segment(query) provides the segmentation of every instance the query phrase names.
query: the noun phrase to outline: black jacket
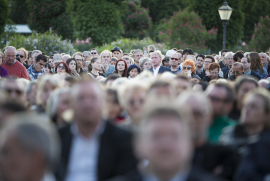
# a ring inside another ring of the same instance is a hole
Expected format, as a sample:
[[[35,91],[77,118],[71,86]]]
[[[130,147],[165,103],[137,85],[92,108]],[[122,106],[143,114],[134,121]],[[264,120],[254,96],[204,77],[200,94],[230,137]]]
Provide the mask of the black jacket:
[[[206,74],[205,75],[205,70],[204,69],[199,73],[196,69],[196,73],[202,80],[204,78]]]
[[[132,136],[130,132],[121,129],[109,122],[107,120],[105,123],[105,128],[103,132],[100,137],[99,151],[97,161],[97,180],[101,181],[125,174],[132,170],[136,168],[137,162],[136,158],[135,158],[133,153],[131,144]],[[61,163],[59,169],[57,173],[58,180],[64,180],[67,173],[73,138],[73,135],[71,131],[71,125],[67,125],[59,130],[62,145],[61,156]]]
[[[206,76],[202,78],[202,81],[210,82],[211,80],[212,79],[208,76]],[[219,79],[223,77],[218,76],[218,80]]]
[[[167,71],[171,72],[169,71],[171,71],[170,68],[168,68],[164,66],[160,66],[158,73],[159,74],[161,74]],[[149,69],[152,73],[154,72],[153,69],[153,67]]]
[[[190,172],[186,181],[224,181],[224,180],[211,175],[205,172],[198,168],[192,168]],[[117,177],[113,179],[107,180],[110,181],[143,181],[143,178],[141,174],[138,170],[133,170],[135,171],[130,172],[127,174],[123,176]]]

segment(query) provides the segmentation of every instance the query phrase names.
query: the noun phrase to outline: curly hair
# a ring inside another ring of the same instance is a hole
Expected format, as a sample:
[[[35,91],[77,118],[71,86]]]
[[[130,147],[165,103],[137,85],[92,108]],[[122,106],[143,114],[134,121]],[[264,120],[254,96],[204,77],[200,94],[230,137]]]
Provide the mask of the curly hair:
[[[196,74],[196,67],[194,61],[193,61],[189,59],[187,60],[185,60],[182,67],[187,66],[188,66],[188,65],[192,67],[191,72],[194,74]]]

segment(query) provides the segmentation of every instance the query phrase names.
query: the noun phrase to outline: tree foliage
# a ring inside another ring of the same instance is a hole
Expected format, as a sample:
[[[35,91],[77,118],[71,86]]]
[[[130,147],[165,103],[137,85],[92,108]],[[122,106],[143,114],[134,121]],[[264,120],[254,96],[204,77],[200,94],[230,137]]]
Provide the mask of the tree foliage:
[[[141,39],[148,36],[148,31],[147,31],[151,26],[152,24],[151,17],[149,17],[147,9],[143,8],[138,4],[133,3],[124,1],[122,10],[121,15],[122,22],[124,26],[124,30],[123,37],[128,38],[137,38]]]
[[[218,29],[217,36],[217,40],[210,40],[206,41],[206,45],[213,50],[217,52],[218,51],[222,49],[223,35],[223,25],[221,20],[217,9],[223,4],[224,0],[202,0],[204,1],[198,0],[189,0],[190,4],[188,8],[189,10],[193,10],[198,13],[201,18],[202,18],[202,22],[206,27],[207,30],[210,30],[215,25]],[[240,39],[242,38],[243,32],[244,18],[244,14],[241,9],[242,9],[242,0],[229,0],[227,1],[230,7],[234,9],[233,10],[230,20],[227,22],[226,41],[226,48],[231,48],[238,44]]]
[[[27,6],[26,0],[9,0],[10,8],[9,18],[14,22],[12,23],[19,24],[27,24],[27,19],[29,15],[29,12]]]
[[[31,29],[43,33],[51,29],[56,33],[62,36],[63,38],[72,39],[73,31],[73,29],[69,13],[66,13],[66,1],[68,0],[57,0],[59,1],[51,0],[26,0],[26,2],[28,6],[29,13],[28,24]]]
[[[189,12],[186,10],[182,11],[180,11],[175,14],[168,20],[164,20],[163,26],[164,32],[160,31],[159,34],[160,39],[164,39],[163,40],[168,46],[173,47],[178,47],[183,49],[188,47],[193,49],[197,51],[198,52],[205,52],[207,48],[207,46],[205,46],[205,41],[208,40],[215,40],[217,32],[217,30],[214,26],[211,30],[207,31],[204,25],[202,25],[202,21],[200,17],[194,12]]]
[[[71,13],[73,13],[72,22],[73,20],[75,34],[76,38],[85,39],[90,37],[94,45],[101,45],[104,43],[111,42],[121,37],[120,36],[123,31],[123,27],[121,21],[121,16],[120,11],[118,7],[115,3],[104,0],[87,0],[89,1],[81,0],[71,0],[68,4],[68,8]]]
[[[8,0],[0,0],[0,33],[1,35],[4,31],[5,26],[8,20],[9,10]]]
[[[270,1],[262,0],[255,0],[257,1],[251,0],[244,0],[243,5],[243,12],[245,13],[245,17],[244,32],[243,41],[248,42],[250,41],[255,28],[254,25],[258,23],[260,19],[261,16],[266,17],[264,16],[269,15],[270,9]]]
[[[260,20],[258,24],[255,24],[254,31],[253,35],[252,36],[251,40],[248,45],[247,51],[253,51],[262,52],[262,51],[266,52],[269,50],[270,44],[270,19],[268,15],[264,18],[261,16]]]

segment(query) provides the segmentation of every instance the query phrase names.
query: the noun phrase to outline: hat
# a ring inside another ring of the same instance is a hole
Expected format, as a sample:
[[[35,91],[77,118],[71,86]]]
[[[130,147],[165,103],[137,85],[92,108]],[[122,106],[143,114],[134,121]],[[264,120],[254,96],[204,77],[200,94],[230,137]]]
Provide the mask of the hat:
[[[117,51],[121,52],[121,49],[119,47],[115,47],[110,51],[112,52]]]
[[[140,73],[140,69],[137,65],[133,64],[131,65],[130,65],[128,69],[128,74],[132,69],[136,68],[138,71],[138,73]]]
[[[174,54],[177,53],[175,50],[169,50],[166,52],[166,56],[170,57]]]
[[[60,54],[54,54],[53,58],[54,62],[55,63],[62,62],[62,55]]]

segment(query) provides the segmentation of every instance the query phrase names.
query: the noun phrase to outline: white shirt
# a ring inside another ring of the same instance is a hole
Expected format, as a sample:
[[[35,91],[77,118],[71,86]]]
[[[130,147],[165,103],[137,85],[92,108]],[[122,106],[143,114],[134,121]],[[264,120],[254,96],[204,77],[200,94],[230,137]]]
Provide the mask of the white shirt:
[[[94,181],[98,180],[97,177],[97,163],[98,159],[99,143],[99,137],[102,132],[103,132],[104,128],[104,123],[102,122],[103,123],[99,124],[94,133],[88,137],[83,137],[79,131],[77,124],[72,125],[71,129],[72,133],[74,136],[71,150],[70,159],[67,172],[66,181]]]
[[[158,74],[160,67],[160,66],[155,69],[153,66],[153,74],[155,78]]]

